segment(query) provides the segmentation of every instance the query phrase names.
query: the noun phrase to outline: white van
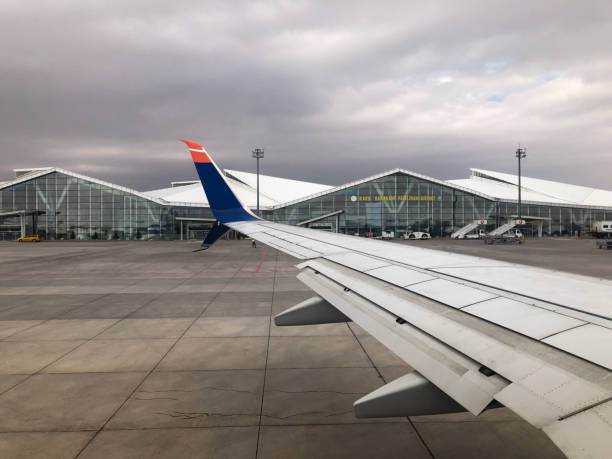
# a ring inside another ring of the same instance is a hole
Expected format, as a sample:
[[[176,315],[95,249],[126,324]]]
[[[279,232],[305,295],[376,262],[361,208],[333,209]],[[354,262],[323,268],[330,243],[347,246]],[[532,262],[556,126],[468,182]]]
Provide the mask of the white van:
[[[593,223],[592,229],[592,233],[595,237],[600,238],[608,238],[612,237],[612,221],[598,221]]]
[[[459,238],[474,239],[481,239],[485,237],[487,235],[486,234],[485,230],[481,229],[479,229],[478,232],[471,233]]]
[[[412,232],[408,233],[404,233],[403,239],[408,240],[422,240],[431,239],[431,235],[429,233],[425,232]]]
[[[392,231],[390,232],[386,231],[382,231],[381,238],[384,239],[393,239],[394,237],[394,232]]]

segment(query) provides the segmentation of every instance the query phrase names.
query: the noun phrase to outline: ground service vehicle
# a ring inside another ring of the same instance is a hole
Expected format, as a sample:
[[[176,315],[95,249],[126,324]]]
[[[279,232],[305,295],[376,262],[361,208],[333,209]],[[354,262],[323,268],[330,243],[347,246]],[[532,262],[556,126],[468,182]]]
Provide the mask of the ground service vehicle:
[[[468,234],[463,237],[459,237],[459,239],[465,238],[466,239],[481,239],[485,237],[486,236],[486,232],[482,229],[481,229],[476,233],[472,233]]]
[[[596,246],[600,249],[612,249],[612,240],[607,240],[603,241],[596,241]]]
[[[431,235],[429,233],[425,232],[412,232],[408,233],[404,233],[404,239],[409,240],[420,240],[431,239]]]
[[[604,238],[608,237],[612,238],[612,221],[598,221],[593,224],[592,228],[592,232],[595,237],[600,238]]]
[[[514,230],[507,232],[504,236],[511,238],[519,238],[519,239],[523,238],[523,235],[521,231],[517,229],[514,229]]]

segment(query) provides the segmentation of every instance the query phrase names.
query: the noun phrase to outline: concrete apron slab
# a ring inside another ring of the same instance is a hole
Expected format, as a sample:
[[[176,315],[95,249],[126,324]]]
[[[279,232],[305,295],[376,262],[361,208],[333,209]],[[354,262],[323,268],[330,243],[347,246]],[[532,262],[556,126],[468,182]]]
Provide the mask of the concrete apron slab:
[[[526,456],[557,457],[558,451],[543,434],[507,412],[493,411],[476,418],[470,415],[420,417],[413,419],[356,420],[352,412],[352,401],[377,387],[390,380],[411,370],[354,325],[338,324],[307,327],[275,327],[271,316],[314,295],[294,277],[296,260],[270,249],[259,273],[254,273],[266,246],[251,250],[246,241],[220,241],[208,251],[192,254],[193,242],[125,242],[118,250],[98,250],[107,244],[44,243],[36,250],[37,262],[26,263],[24,252],[3,258],[0,272],[17,279],[25,268],[40,277],[45,295],[34,284],[18,283],[19,295],[0,295],[0,457],[22,454],[33,457],[43,451],[46,457],[73,457],[81,450],[80,458],[219,457],[318,457],[430,457],[425,443],[437,457],[472,457],[476,454],[500,455],[492,446],[522,442],[519,451]],[[485,425],[481,429],[464,423]]]

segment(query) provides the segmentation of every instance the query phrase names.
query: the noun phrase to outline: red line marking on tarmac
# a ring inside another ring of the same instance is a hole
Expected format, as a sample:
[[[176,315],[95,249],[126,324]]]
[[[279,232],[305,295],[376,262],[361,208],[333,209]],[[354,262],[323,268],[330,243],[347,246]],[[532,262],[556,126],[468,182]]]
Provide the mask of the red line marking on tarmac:
[[[260,261],[255,271],[257,273],[259,272],[262,265],[267,255],[269,248],[266,248]]]

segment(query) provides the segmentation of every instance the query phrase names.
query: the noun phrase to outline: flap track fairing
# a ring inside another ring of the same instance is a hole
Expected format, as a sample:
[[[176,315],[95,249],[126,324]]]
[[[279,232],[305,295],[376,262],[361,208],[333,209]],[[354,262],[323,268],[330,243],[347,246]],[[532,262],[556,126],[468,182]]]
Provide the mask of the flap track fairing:
[[[315,296],[292,307],[275,316],[274,321],[277,326],[287,326],[310,325],[350,322],[352,320],[328,302],[319,296]]]

